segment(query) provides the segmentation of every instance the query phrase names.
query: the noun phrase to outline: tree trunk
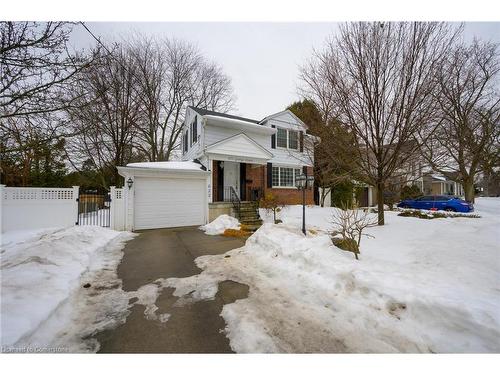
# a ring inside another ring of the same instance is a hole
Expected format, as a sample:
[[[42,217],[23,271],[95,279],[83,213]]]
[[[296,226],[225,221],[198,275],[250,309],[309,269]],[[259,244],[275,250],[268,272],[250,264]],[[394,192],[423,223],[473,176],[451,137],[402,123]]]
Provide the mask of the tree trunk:
[[[377,201],[378,221],[378,225],[384,225],[384,188],[383,184],[379,183],[377,183]]]
[[[474,203],[475,193],[473,179],[468,179],[463,181],[464,186],[465,198],[466,201],[472,203]]]

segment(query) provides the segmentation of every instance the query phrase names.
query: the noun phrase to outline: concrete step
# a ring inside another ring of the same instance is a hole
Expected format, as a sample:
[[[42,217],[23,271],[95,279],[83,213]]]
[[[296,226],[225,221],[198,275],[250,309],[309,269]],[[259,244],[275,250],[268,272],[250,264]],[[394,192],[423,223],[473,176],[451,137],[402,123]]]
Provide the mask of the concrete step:
[[[262,225],[262,220],[258,219],[256,220],[244,220],[240,221],[241,224],[246,225]]]
[[[252,207],[240,206],[240,211],[252,211],[257,212],[258,210],[254,207]]]
[[[254,212],[240,212],[240,214],[238,216],[242,219],[252,219],[250,218],[260,219],[260,216]]]
[[[248,215],[259,216],[259,213],[255,211],[240,211],[238,212],[242,215]]]

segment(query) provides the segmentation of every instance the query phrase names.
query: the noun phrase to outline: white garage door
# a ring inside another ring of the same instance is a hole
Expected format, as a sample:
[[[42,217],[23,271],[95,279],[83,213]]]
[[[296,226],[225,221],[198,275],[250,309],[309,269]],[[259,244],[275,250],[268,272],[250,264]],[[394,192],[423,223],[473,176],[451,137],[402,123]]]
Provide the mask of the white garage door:
[[[135,229],[145,229],[175,227],[197,225],[201,225],[205,223],[206,208],[206,179],[168,178],[156,178],[136,177],[134,184],[135,191],[134,218],[134,225]]]

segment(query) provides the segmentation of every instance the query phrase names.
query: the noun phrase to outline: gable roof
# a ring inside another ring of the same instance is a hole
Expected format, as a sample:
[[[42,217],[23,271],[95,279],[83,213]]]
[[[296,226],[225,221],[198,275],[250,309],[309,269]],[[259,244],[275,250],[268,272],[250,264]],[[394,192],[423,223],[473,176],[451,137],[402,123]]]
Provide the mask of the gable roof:
[[[291,111],[287,109],[282,111],[281,111],[268,116],[267,116],[259,122],[261,124],[273,118],[278,117],[283,114],[285,114],[285,113],[290,115],[298,122],[303,125],[306,129],[308,128],[307,124],[306,124]]]
[[[238,116],[230,115],[230,114],[213,111],[192,106],[187,107],[190,108],[202,116],[209,115],[228,118],[231,119],[240,120],[257,124],[259,124],[258,120],[251,119]]]
[[[240,133],[221,140],[206,147],[206,152],[213,153],[231,154],[237,156],[247,156],[262,159],[269,159],[273,157],[272,153],[244,133]]]

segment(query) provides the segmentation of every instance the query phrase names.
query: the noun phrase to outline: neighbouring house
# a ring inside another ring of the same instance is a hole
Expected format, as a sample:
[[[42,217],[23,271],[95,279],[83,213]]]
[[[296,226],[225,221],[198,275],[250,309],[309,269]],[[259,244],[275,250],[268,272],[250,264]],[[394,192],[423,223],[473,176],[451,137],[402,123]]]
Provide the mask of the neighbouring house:
[[[296,204],[302,202],[302,192],[295,187],[295,177],[302,173],[313,175],[314,154],[312,144],[317,139],[307,133],[307,126],[288,109],[257,120],[191,107],[187,107],[181,134],[182,160],[177,162],[134,163],[117,169],[125,179],[126,211],[126,227],[130,230],[205,224],[221,214],[234,214],[236,201],[240,210],[250,207],[255,211],[255,203],[269,191],[287,204]],[[305,199],[307,204],[314,204],[314,192],[306,189]],[[248,219],[257,221],[255,214]]]
[[[393,181],[388,188],[386,194],[386,201],[399,202],[401,188],[406,185],[415,185],[419,188],[423,195],[450,195],[464,197],[464,190],[461,184],[442,175],[430,171],[428,172],[422,172],[410,173],[411,177],[402,178],[398,178]],[[360,207],[367,207],[377,205],[377,192],[376,187],[365,185],[359,185],[358,194],[356,199]]]
[[[434,171],[429,167],[425,166],[424,161],[417,157],[412,160],[405,160],[401,167],[397,170],[394,177],[387,183],[385,193],[385,203],[397,203],[401,198],[401,189],[405,186],[409,186],[413,185],[417,186],[423,195],[452,195],[462,197],[464,196],[464,190],[461,184],[445,176]],[[377,188],[361,182],[353,181],[353,201],[360,207],[369,207],[377,205]],[[328,192],[325,202],[325,206],[331,206],[331,192]]]

